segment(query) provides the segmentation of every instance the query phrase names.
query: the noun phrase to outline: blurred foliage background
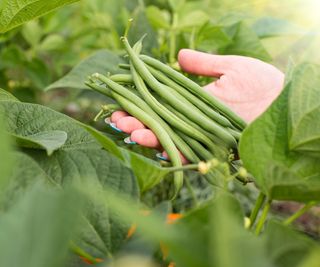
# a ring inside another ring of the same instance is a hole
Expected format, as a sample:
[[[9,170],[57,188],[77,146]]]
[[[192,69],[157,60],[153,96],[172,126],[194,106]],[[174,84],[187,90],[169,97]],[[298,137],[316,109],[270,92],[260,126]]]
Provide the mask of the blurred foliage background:
[[[173,63],[180,48],[189,47],[204,51],[225,54],[240,54],[257,57],[273,63],[284,71],[290,58],[299,61],[306,57],[317,62],[320,54],[317,54],[319,17],[318,12],[320,5],[317,0],[286,0],[282,1],[252,0],[241,1],[229,0],[220,1],[216,0],[175,1],[159,0],[148,1],[128,0],[83,0],[23,25],[0,36],[0,87],[5,88],[22,100],[52,105],[55,109],[63,111],[66,107],[69,113],[86,113],[90,103],[76,93],[60,93],[56,97],[57,101],[52,101],[51,97],[43,94],[43,89],[64,75],[78,63],[100,49],[108,49],[120,54],[123,52],[119,38],[123,33],[128,17],[136,17],[135,25],[131,34],[131,39],[136,39],[146,32],[148,33],[145,49],[154,56]]]

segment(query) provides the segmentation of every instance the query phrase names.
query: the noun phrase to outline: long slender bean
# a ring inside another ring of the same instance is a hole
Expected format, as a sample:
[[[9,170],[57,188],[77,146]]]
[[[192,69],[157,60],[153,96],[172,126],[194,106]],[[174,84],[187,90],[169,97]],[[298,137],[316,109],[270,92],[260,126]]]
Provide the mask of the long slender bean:
[[[125,46],[126,50],[133,65],[138,73],[153,90],[157,90],[157,93],[161,94],[161,91],[164,91],[162,84],[157,81],[150,72],[147,68],[145,64],[139,59],[138,55],[134,52],[129,43],[127,39],[123,37],[122,40]],[[202,120],[198,118],[198,123],[200,120],[204,127],[207,127],[209,131],[209,129],[220,138],[225,141],[228,146],[235,147],[237,146],[237,143],[233,136],[222,128],[217,125],[212,123],[212,121],[203,119]],[[170,103],[174,104],[178,109],[178,107],[185,112],[191,117],[195,119],[194,115],[195,113],[191,111],[189,106],[188,108],[173,97],[167,97],[167,101],[175,101]]]
[[[199,155],[200,159],[207,161],[213,159],[215,155],[213,155],[203,147],[200,143],[193,139],[180,132],[177,133],[190,145],[190,147]],[[204,176],[209,183],[216,186],[222,187],[223,185],[224,179],[224,175],[217,169],[213,170],[211,170],[206,174]]]
[[[169,78],[161,72],[150,66],[148,66],[148,68],[153,76],[164,84],[173,89],[177,92],[183,96],[199,109],[212,119],[221,125],[225,127],[231,127],[233,126],[228,119],[223,116],[207,105],[207,103],[202,101],[201,99],[191,93],[173,80]]]
[[[140,59],[149,65],[161,71],[182,85],[189,90],[194,94],[199,96],[211,106],[216,109],[224,115],[240,129],[242,130],[246,127],[246,123],[236,114],[222,103],[213,96],[207,93],[197,84],[180,73],[176,71],[167,65],[157,60],[145,55],[140,55]]]
[[[128,74],[116,74],[109,77],[112,81],[119,83],[130,84],[134,83],[133,82],[132,75]]]
[[[112,91],[112,93],[117,102],[131,114],[137,118],[154,132],[158,138],[160,143],[167,152],[174,167],[181,167],[182,164],[179,152],[174,143],[164,128],[155,120],[149,115],[137,106],[124,97]],[[183,185],[183,171],[178,171],[174,173],[174,178],[175,192],[173,198],[175,198]]]
[[[178,135],[189,145],[202,160],[209,160],[215,157],[215,156],[206,149],[197,141],[191,138],[183,133],[179,131],[178,130]]]
[[[212,134],[207,132],[203,129],[202,129],[200,125],[195,123],[185,116],[176,110],[171,106],[166,103],[162,103],[165,107],[173,113],[182,120],[186,122],[188,124],[204,134],[205,135],[216,144],[222,146],[220,147],[224,147],[223,142],[218,138]],[[228,151],[225,148],[226,152]]]
[[[86,85],[92,89],[99,92],[100,93],[109,97],[112,97],[112,93],[110,89],[105,87],[103,87],[92,82],[87,82],[89,81],[85,82]]]

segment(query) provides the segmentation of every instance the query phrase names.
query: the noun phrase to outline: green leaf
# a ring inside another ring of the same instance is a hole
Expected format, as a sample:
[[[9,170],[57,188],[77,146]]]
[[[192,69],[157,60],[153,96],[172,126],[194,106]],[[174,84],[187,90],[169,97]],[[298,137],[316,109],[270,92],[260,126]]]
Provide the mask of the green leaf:
[[[4,127],[4,123],[3,118],[4,118],[1,114],[0,117],[0,149],[1,153],[0,168],[0,188],[4,188],[9,180],[9,178],[8,177],[12,167],[13,163],[13,159],[11,153],[11,140],[9,135],[5,132]],[[0,101],[2,97],[2,89],[0,89]]]
[[[65,266],[69,252],[69,242],[76,230],[80,212],[81,202],[80,196],[71,190],[65,192],[55,189],[51,189],[39,183],[31,188],[23,198],[7,212],[1,215],[0,224],[1,229],[0,234],[0,265],[14,267],[41,267],[45,266],[50,267],[58,267]]]
[[[78,122],[60,113],[54,111],[46,107],[35,104],[17,103],[9,101],[0,101],[0,114],[4,114],[8,119],[8,131],[12,134],[26,137],[39,134],[44,131],[64,131],[68,137],[66,141],[60,148],[60,150],[65,150],[77,148],[98,148],[103,147],[110,153],[126,163],[126,165],[131,168],[138,179],[141,191],[146,191],[162,181],[164,177],[168,174],[168,170],[161,167],[158,163],[133,152],[117,147],[115,143],[105,135],[91,127]]]
[[[238,22],[226,28],[226,32],[232,39],[232,43],[229,45],[219,50],[219,53],[224,54],[242,55],[245,56],[254,57],[266,61],[271,61],[271,57],[263,46],[261,42],[255,32],[248,27],[244,22]]]
[[[57,130],[53,130],[51,131],[47,131],[39,132],[35,134],[26,136],[13,135],[17,143],[20,147],[39,149],[43,149],[46,150],[48,156],[52,155],[53,152],[61,148],[65,143],[67,139],[67,133],[63,131]]]
[[[289,106],[289,112],[291,127],[289,146],[292,150],[308,152],[320,155],[320,125],[317,123],[320,119],[320,104],[318,100],[320,99],[320,65],[310,64],[303,64],[293,74],[293,78],[291,82],[291,92]]]
[[[92,73],[98,72],[103,74],[107,74],[109,72],[113,73],[117,73],[121,72],[118,67],[118,64],[123,63],[123,61],[121,57],[107,50],[100,50],[91,56],[85,59],[72,69],[68,74],[52,84],[48,86],[45,90],[49,90],[59,88],[63,88],[84,89],[86,88],[85,84],[84,84],[88,76],[94,74]]]
[[[70,149],[81,146],[84,147],[100,147],[92,137],[74,120],[67,116],[40,105],[9,101],[0,101],[0,114],[3,114],[7,119],[7,130],[11,133],[20,136],[28,136],[38,134],[45,131],[59,131],[63,130],[68,136],[67,140],[61,148],[64,149]]]
[[[53,51],[61,49],[65,47],[66,43],[66,42],[62,36],[58,34],[50,34],[43,40],[37,49],[40,51]]]
[[[117,251],[119,247],[125,239],[129,225],[116,224],[116,218],[110,214],[108,207],[108,203],[102,202],[94,196],[100,192],[98,191],[110,190],[130,196],[136,201],[138,197],[139,191],[136,179],[131,170],[127,167],[118,159],[108,153],[98,148],[94,149],[84,149],[80,147],[79,149],[64,150],[55,152],[52,156],[47,157],[42,153],[33,151],[29,153],[35,160],[47,175],[56,183],[61,185],[65,188],[76,185],[86,188],[88,184],[95,186],[95,191],[91,192],[88,188],[88,208],[82,226],[82,230],[77,244],[88,253],[97,257],[104,257]]]
[[[303,262],[297,267],[318,267],[320,260],[320,248],[316,248],[318,249],[315,249],[310,253],[308,257],[307,256]]]
[[[53,10],[58,8],[78,1],[79,0],[53,0],[49,2],[46,0],[18,0],[13,2],[10,0],[4,0],[0,8],[0,15],[1,19],[0,24],[0,33],[3,33],[28,21],[36,18],[46,14]]]
[[[157,29],[168,29],[170,28],[169,15],[164,11],[159,9],[158,7],[151,5],[146,8],[146,15],[148,19],[148,20],[153,27]]]
[[[3,89],[0,88],[0,101],[19,101],[19,100],[7,91]]]
[[[104,135],[93,128],[88,126],[84,126],[97,140],[106,150],[120,158],[123,159],[126,164],[131,167],[131,168],[138,180],[141,192],[144,192],[152,188],[156,185],[160,183],[163,179],[169,172],[166,168],[161,167],[158,163],[143,156],[139,154],[117,147],[110,145],[111,140]]]
[[[38,58],[33,58],[31,62],[26,62],[24,68],[27,77],[35,88],[42,91],[51,81],[52,72],[44,62]]]
[[[303,235],[298,233],[291,229],[275,221],[270,221],[267,226],[262,238],[264,239],[267,254],[269,259],[271,259],[277,267],[292,267],[299,266],[300,263],[304,261],[311,251],[317,247],[316,243],[310,239]]]
[[[223,48],[232,43],[232,39],[225,33],[223,27],[221,26],[213,25],[209,23],[205,23],[199,30],[196,36],[195,45],[197,49],[205,51],[210,51],[215,52],[219,49]]]
[[[36,47],[40,41],[43,33],[38,21],[30,21],[24,25],[21,32],[24,38],[29,44],[32,47]]]
[[[89,207],[83,220],[80,237],[78,238],[79,244],[84,250],[98,257],[104,257],[116,251],[125,238],[128,229],[128,225],[120,224],[116,223],[116,217],[110,214],[107,203],[96,200],[94,196],[100,191],[111,190],[131,196],[133,199],[137,199],[139,194],[139,190],[136,179],[130,168],[129,168],[117,158],[106,151],[102,150],[96,140],[86,129],[83,125],[68,117],[43,106],[12,101],[0,101],[0,114],[4,114],[7,118],[7,128],[9,132],[17,135],[28,136],[40,133],[64,130],[68,137],[65,143],[54,153],[49,157],[43,152],[39,150],[24,150],[34,159],[32,165],[28,160],[24,163],[31,167],[31,179],[30,183],[39,179],[37,173],[49,178],[52,182],[60,185],[65,188],[76,185],[86,188],[89,183],[95,185],[96,192],[88,192],[89,199],[87,204]],[[21,172],[14,176],[21,179],[19,182],[13,184],[12,188],[20,188],[24,191],[23,184],[29,184],[29,179],[21,181],[25,176],[20,173],[29,170],[23,165],[18,165],[16,171]],[[122,151],[116,150],[116,146],[109,138],[104,137],[106,148],[112,151],[117,151],[118,155],[122,155]],[[21,190],[16,190],[19,195]]]
[[[208,15],[204,12],[199,10],[194,10],[190,12],[182,15],[183,16],[180,16],[177,24],[177,28],[180,29],[184,29],[196,27],[200,26],[207,22],[209,19]]]
[[[168,2],[172,10],[172,11],[177,12],[178,12],[180,8],[182,8],[186,1],[184,0],[168,0]]]
[[[292,100],[292,96],[295,96],[299,91],[304,89],[299,86],[291,86],[296,83],[288,82],[282,93],[274,103],[270,106],[268,110],[251,124],[245,130],[240,141],[240,156],[245,166],[253,175],[260,189],[271,199],[305,201],[316,200],[320,200],[320,166],[317,158],[312,155],[295,151],[289,149],[290,133],[291,126],[289,118],[293,115],[290,113],[289,104]],[[293,80],[304,78],[295,76],[305,68],[304,64],[296,67],[293,73]],[[313,93],[312,91],[304,91],[303,98],[308,99],[309,95]],[[312,85],[312,80],[310,80],[306,83]]]
[[[14,160],[14,166],[7,175],[8,179],[7,185],[2,189],[1,196],[1,210],[8,210],[24,196],[35,184],[40,183],[45,184],[49,184],[53,185],[53,183],[43,170],[40,167],[35,160],[34,160],[29,156],[23,153],[19,152],[15,152],[8,155]]]
[[[235,242],[239,235],[243,234],[244,229],[241,229],[243,224],[243,216],[242,209],[233,196],[221,192],[216,198],[205,205],[188,213],[176,222],[173,227],[178,232],[182,231],[180,240],[173,240],[174,244],[168,244],[168,246],[175,246],[169,250],[173,249],[171,257],[181,266],[195,267],[198,266],[247,266],[241,265],[238,257],[237,249],[232,249],[232,245],[237,246]],[[233,252],[233,260],[238,261],[236,265],[229,265],[230,257],[226,257],[226,252],[232,250]],[[177,249],[178,244],[184,244],[182,255]],[[246,260],[252,261],[252,257]],[[256,254],[251,251],[251,255]],[[244,238],[241,242],[245,243]],[[263,265],[261,258],[261,267]]]
[[[263,17],[258,20],[254,23],[252,27],[253,29],[256,33],[259,38],[265,38],[278,36],[302,34],[304,32],[302,28],[297,25],[293,24],[286,20],[272,17]]]

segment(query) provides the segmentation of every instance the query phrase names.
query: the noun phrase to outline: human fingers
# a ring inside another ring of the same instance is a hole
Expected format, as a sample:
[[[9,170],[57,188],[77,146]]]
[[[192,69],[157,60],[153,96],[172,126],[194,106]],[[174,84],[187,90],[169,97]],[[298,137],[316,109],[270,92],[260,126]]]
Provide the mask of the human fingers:
[[[224,74],[230,68],[233,63],[233,56],[227,56],[215,55],[201,52],[189,49],[183,49],[179,51],[178,57],[178,61],[182,69],[186,72],[198,75],[206,76],[219,77]]]
[[[115,123],[120,119],[124,117],[129,116],[129,114],[127,112],[123,111],[116,111],[112,113],[110,120],[110,122]]]
[[[128,134],[130,134],[134,131],[140,129],[144,129],[146,128],[143,123],[142,123],[137,119],[135,117],[129,116],[124,116],[116,121],[115,124],[116,128],[117,128],[124,132]]]
[[[161,145],[158,139],[154,133],[149,129],[137,129],[132,132],[130,137],[131,141],[143,146],[153,148],[160,148],[161,146]]]

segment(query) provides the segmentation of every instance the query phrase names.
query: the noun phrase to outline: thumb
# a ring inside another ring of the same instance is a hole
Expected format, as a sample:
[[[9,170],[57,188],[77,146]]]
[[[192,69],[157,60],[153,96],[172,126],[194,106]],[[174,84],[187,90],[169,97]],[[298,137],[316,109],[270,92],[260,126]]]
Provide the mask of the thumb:
[[[181,49],[178,55],[178,61],[182,69],[187,72],[198,75],[206,76],[219,77],[223,75],[230,68],[230,64],[232,64],[231,56],[227,56],[215,55],[201,52],[189,49]]]

